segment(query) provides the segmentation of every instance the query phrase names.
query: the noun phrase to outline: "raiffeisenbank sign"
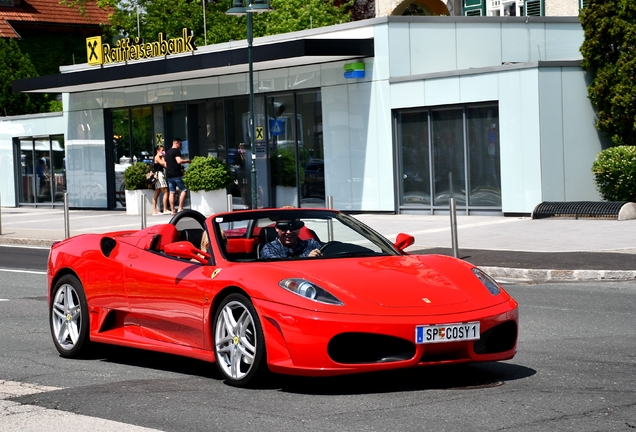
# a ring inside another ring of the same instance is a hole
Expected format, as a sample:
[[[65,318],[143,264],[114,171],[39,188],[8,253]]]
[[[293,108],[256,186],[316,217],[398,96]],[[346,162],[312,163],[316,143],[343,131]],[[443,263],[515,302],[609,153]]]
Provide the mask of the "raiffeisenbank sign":
[[[127,38],[118,40],[114,47],[106,43],[102,43],[102,36],[97,36],[86,39],[87,56],[89,65],[96,65],[123,62],[134,60],[149,58],[181,53],[192,52],[196,49],[191,31],[185,28],[182,31],[182,37],[170,39],[165,39],[165,33],[158,33],[158,40],[154,42],[139,43],[139,38]]]

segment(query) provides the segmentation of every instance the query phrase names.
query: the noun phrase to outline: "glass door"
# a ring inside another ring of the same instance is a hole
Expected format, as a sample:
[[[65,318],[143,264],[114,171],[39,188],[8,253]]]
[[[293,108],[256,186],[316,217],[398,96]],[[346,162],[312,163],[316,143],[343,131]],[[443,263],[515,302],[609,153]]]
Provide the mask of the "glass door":
[[[298,149],[302,147],[302,143],[297,143],[297,119],[302,125],[302,120],[297,117],[295,106],[294,94],[283,94],[267,97],[267,115],[269,162],[269,170],[270,174],[269,183],[269,194],[275,207],[290,206],[299,207],[298,199],[299,191],[298,187],[301,176],[298,171]]]
[[[116,199],[116,208],[125,208],[125,187],[123,173],[129,166],[139,161],[151,164],[154,153],[153,119],[151,106],[144,107],[119,109],[111,111],[115,163],[114,164],[114,187]]]
[[[33,152],[33,143],[32,139],[20,139],[19,144],[20,163],[21,165],[20,178],[18,182],[19,196],[19,204],[26,204],[35,203],[36,190],[35,181],[35,169],[34,162],[35,158]]]
[[[51,136],[53,137],[21,138],[18,142],[18,151],[20,163],[20,169],[17,183],[18,187],[18,198],[19,204],[48,204],[53,205],[57,202],[63,202],[66,185],[64,135]]]
[[[51,186],[52,182],[51,177],[51,162],[50,139],[48,138],[38,138],[34,139],[34,152],[36,164],[36,176],[35,180],[36,190],[36,203],[52,203],[52,190]]]

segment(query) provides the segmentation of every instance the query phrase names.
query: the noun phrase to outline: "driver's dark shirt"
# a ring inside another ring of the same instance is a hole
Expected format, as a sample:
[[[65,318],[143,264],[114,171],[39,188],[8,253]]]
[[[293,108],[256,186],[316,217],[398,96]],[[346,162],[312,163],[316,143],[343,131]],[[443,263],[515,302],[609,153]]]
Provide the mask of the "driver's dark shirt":
[[[299,257],[307,257],[312,250],[321,248],[321,244],[312,239],[304,240],[298,239],[295,247],[293,250],[282,245],[278,239],[266,244],[261,251],[260,258],[265,259],[273,259]]]

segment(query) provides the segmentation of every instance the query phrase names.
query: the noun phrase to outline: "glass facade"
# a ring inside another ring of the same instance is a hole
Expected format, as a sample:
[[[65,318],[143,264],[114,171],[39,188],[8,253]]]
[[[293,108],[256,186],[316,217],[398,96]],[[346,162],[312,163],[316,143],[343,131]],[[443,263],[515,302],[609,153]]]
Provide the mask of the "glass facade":
[[[123,172],[131,163],[152,158],[154,144],[162,142],[169,149],[175,136],[183,139],[182,155],[189,159],[199,156],[213,156],[225,162],[230,169],[233,178],[227,190],[233,197],[233,209],[252,208],[252,160],[256,169],[258,207],[278,207],[286,205],[320,207],[325,205],[325,196],[321,99],[319,90],[306,90],[301,92],[291,92],[276,94],[256,95],[254,102],[256,136],[252,139],[249,124],[250,115],[248,98],[244,96],[177,104],[158,105],[110,110],[106,117],[112,131],[112,152],[114,156],[114,178],[111,195],[116,207],[125,207]]]
[[[395,130],[398,153],[399,205],[402,210],[419,209],[424,210],[447,209],[451,197],[455,198],[456,204],[469,210],[499,210],[501,206],[501,186],[497,103],[434,108],[420,108],[395,111]]]
[[[66,158],[64,136],[59,135],[44,137],[29,137],[21,138],[16,142],[20,168],[18,180],[18,201],[20,205],[31,204],[35,205],[40,204],[63,204],[64,196],[66,189]]]
[[[153,122],[153,109],[149,106],[111,110],[112,132],[113,138],[112,142],[114,158],[113,170],[115,202],[117,208],[125,207],[125,187],[123,177],[123,173],[127,167],[138,161],[143,161],[150,164],[154,155]]]

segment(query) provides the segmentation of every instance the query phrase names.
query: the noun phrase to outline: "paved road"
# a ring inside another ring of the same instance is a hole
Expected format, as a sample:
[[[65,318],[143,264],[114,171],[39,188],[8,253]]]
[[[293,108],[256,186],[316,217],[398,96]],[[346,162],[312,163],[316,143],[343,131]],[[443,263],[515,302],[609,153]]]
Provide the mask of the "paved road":
[[[520,303],[521,323],[519,353],[512,361],[461,367],[447,367],[324,379],[275,378],[265,387],[251,391],[226,386],[212,365],[179,357],[106,347],[87,360],[64,360],[57,355],[49,335],[43,274],[0,272],[0,407],[0,430],[46,430],[71,428],[75,431],[138,430],[189,431],[384,431],[388,430],[485,431],[628,431],[636,428],[636,325],[636,285],[632,282],[578,283],[539,285],[508,285],[508,289]]]
[[[50,248],[46,247],[9,245],[0,245],[0,268],[11,269],[25,269],[45,271],[46,269],[48,256]]]

